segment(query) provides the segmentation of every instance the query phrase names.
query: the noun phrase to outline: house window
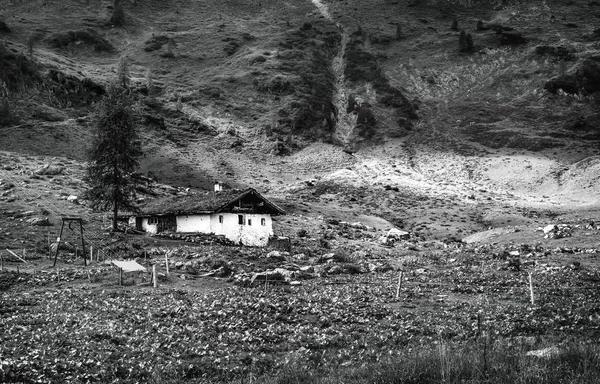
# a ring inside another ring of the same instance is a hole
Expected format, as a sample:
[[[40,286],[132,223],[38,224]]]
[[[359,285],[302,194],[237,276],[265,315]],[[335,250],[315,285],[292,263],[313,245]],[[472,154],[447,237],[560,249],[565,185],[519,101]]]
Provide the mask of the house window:
[[[251,226],[252,224],[252,219],[248,219],[248,225]]]
[[[240,225],[244,225],[244,216],[242,215],[238,215],[238,224]]]
[[[266,220],[265,218],[261,218],[261,226],[266,226]]]
[[[219,215],[219,218],[218,219],[220,224],[222,224],[224,222],[224,218],[223,215]]]
[[[150,225],[154,225],[158,223],[158,218],[154,217],[150,217],[149,219],[148,217],[148,224]]]

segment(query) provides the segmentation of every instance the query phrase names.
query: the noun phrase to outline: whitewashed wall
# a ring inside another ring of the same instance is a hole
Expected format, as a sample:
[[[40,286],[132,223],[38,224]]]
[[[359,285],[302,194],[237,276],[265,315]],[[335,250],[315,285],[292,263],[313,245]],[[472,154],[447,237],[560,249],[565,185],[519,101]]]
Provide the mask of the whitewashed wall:
[[[268,242],[270,236],[273,235],[272,222],[270,215],[260,214],[244,214],[244,225],[240,225],[238,219],[238,214],[231,213],[211,214],[211,232],[220,235],[224,235],[230,240],[241,243],[248,246],[265,246]],[[223,215],[223,223],[219,223],[219,216]],[[265,219],[265,226],[261,225],[261,219]],[[248,226],[248,220],[251,220],[252,224]]]
[[[269,237],[273,235],[272,220],[270,215],[262,214],[244,214],[244,225],[239,224],[238,214],[230,213],[220,213],[222,214],[187,215],[177,216],[176,220],[177,226],[177,232],[189,232],[212,233],[219,235],[223,235],[230,240],[234,242],[249,246],[264,246],[268,244]],[[148,233],[157,234],[157,224],[148,224],[148,218],[142,218],[142,229]],[[219,223],[219,216],[223,216],[223,222]],[[135,225],[135,217],[132,222],[131,218],[129,223]],[[265,225],[261,225],[261,219],[265,219]],[[252,225],[248,225],[250,219]]]
[[[148,218],[142,218],[142,230],[149,233],[156,234],[157,232],[157,224],[149,224],[148,222]],[[135,226],[135,222],[134,220],[134,224]]]
[[[211,233],[211,219],[209,215],[205,214],[206,215],[185,215],[176,217],[177,228],[177,232],[192,232]]]

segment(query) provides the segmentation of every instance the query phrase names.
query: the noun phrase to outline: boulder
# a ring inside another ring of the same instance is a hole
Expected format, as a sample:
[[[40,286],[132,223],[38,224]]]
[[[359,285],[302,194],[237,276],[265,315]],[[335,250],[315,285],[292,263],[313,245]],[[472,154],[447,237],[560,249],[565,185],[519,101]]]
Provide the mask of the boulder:
[[[78,198],[78,196],[72,195],[71,195],[66,198],[67,201],[77,205],[80,204]]]
[[[27,222],[32,226],[48,226],[52,225],[47,217],[39,218],[41,217],[33,217],[35,218],[28,219]]]
[[[319,258],[319,262],[321,263],[325,262],[329,262],[331,259],[331,261],[335,259],[335,254],[333,253],[326,253]]]
[[[308,257],[303,253],[299,253],[301,254],[294,254],[292,257],[297,260],[304,261],[308,260]]]
[[[34,170],[34,174],[41,175],[57,175],[62,173],[64,169],[62,166],[56,166],[49,164],[45,164],[45,165],[35,171]]]
[[[273,282],[277,281],[282,282],[289,282],[292,278],[296,277],[296,271],[290,271],[286,269],[282,268],[275,268],[277,269],[262,272],[254,273],[250,281],[250,284],[253,284],[255,281],[264,282],[268,281]]]
[[[288,252],[276,251],[270,251],[266,256],[266,258],[271,259],[278,260],[282,260],[282,261],[286,259],[286,256],[290,256]]]
[[[344,273],[344,269],[340,266],[339,265],[335,265],[327,270],[327,273],[331,275],[341,274]]]
[[[526,356],[532,357],[545,358],[552,358],[560,355],[564,352],[557,346],[552,346],[546,348],[535,350],[530,351],[526,353]]]
[[[315,272],[315,268],[313,266],[309,265],[310,266],[304,266],[300,268],[300,271],[304,273],[313,273]]]
[[[560,224],[556,225],[552,224],[543,228],[542,230],[544,233],[544,238],[549,239],[558,239],[572,236],[573,229],[571,226],[564,224]]]
[[[553,224],[552,224],[545,226],[542,230],[546,235],[556,230],[557,228],[557,226]]]
[[[401,240],[405,240],[409,238],[410,237],[410,233],[396,228],[393,228],[388,231],[386,237]]]

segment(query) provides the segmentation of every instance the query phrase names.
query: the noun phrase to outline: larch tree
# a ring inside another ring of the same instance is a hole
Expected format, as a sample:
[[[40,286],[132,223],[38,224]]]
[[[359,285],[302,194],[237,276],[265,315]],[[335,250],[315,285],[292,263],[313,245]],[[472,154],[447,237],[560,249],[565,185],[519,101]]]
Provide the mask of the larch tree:
[[[113,230],[118,230],[117,221],[119,209],[134,212],[138,210],[135,204],[135,193],[139,183],[134,175],[139,165],[139,159],[143,154],[136,127],[133,106],[133,99],[130,92],[127,65],[125,59],[121,59],[117,77],[108,87],[106,96],[99,102],[96,112],[96,121],[93,140],[85,180],[89,187],[85,195],[91,201],[93,209],[101,211],[112,211],[113,217]]]

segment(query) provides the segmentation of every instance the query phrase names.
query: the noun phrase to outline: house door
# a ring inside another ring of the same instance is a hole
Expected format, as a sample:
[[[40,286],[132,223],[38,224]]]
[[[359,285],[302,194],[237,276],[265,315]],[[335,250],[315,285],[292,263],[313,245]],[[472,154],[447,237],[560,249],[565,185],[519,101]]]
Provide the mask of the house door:
[[[164,217],[160,217],[158,218],[157,229],[157,233],[168,232],[175,232],[177,231],[177,227],[176,220],[175,216],[166,216]]]
[[[135,222],[135,226],[136,230],[143,231],[142,222],[143,224],[143,218],[141,217],[136,217]]]

